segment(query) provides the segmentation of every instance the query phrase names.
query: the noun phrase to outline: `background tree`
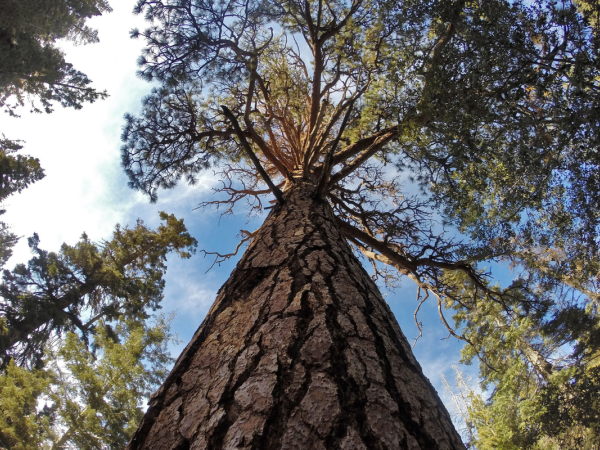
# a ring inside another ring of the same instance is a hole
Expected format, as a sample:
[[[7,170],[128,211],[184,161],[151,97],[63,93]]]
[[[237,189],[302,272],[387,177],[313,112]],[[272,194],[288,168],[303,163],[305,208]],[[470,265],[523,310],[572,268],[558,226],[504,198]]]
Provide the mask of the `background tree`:
[[[17,109],[29,103],[33,112],[52,112],[54,102],[78,109],[86,102],[92,102],[107,96],[106,92],[99,92],[90,86],[91,82],[85,74],[77,70],[65,60],[64,53],[56,44],[61,40],[68,40],[77,44],[86,44],[98,41],[97,32],[85,24],[87,19],[111,11],[107,1],[101,0],[72,1],[68,0],[5,0],[0,6],[0,108],[12,116],[18,116]],[[22,141],[7,139],[3,134],[0,143],[0,202],[12,193],[19,192],[30,184],[43,178],[44,174],[37,158],[14,154],[23,148]],[[17,237],[9,231],[9,225],[0,222],[0,261],[4,264],[10,256]]]
[[[64,107],[81,108],[84,103],[106,98],[107,92],[99,92],[90,86],[91,80],[65,60],[64,52],[58,47],[58,42],[67,40],[79,45],[98,42],[97,31],[84,24],[88,19],[110,11],[110,5],[104,0],[5,0],[0,6],[0,108],[12,116],[18,116],[18,108],[29,104],[32,112],[52,113],[55,101]],[[30,184],[43,178],[44,174],[38,159],[25,155],[14,155],[22,146],[22,141],[7,139],[3,134],[0,143],[0,153],[2,160],[0,169],[1,185],[0,201],[14,192],[19,192]],[[0,235],[0,257],[3,263],[10,257],[12,245],[16,242],[16,237],[8,231],[8,226],[2,221]]]
[[[44,172],[39,163],[39,159],[28,156],[14,154],[23,147],[18,142],[8,140],[3,137],[0,141],[0,202],[4,202],[5,199],[16,192],[20,192],[34,182],[38,181],[44,177]],[[9,225],[2,221],[0,224],[0,267],[3,267],[12,254],[12,249],[19,239],[15,234],[9,231]],[[0,215],[4,214],[5,210],[0,210]]]
[[[38,236],[29,238],[29,244],[34,256],[27,265],[18,264],[13,271],[5,270],[0,288],[1,333],[0,346],[5,366],[12,358],[20,365],[34,367],[41,361],[45,348],[52,339],[58,339],[65,331],[78,332],[85,341],[94,330],[100,319],[108,323],[121,317],[131,320],[143,321],[149,317],[149,312],[160,308],[164,286],[163,276],[166,270],[166,257],[169,252],[175,252],[184,258],[189,258],[197,242],[187,232],[182,220],[178,220],[172,215],[161,213],[161,218],[165,223],[155,231],[148,229],[140,220],[133,229],[116,227],[112,240],[95,244],[84,234],[80,242],[73,246],[63,245],[59,254],[40,250]]]
[[[488,383],[500,384],[503,369],[539,386],[550,384],[556,371],[591,364],[597,354],[598,216],[599,73],[596,7],[587,3],[481,1],[477,2],[295,1],[140,1],[137,8],[153,23],[147,30],[132,33],[147,40],[139,74],[162,85],[144,100],[141,115],[125,117],[123,160],[131,185],[155,199],[159,188],[172,188],[182,177],[194,184],[196,174],[214,164],[222,170],[222,196],[203,205],[231,207],[245,198],[254,210],[263,209],[266,195],[275,196],[273,210],[259,231],[244,234],[244,242],[252,242],[206,319],[157,395],[130,447],[194,445],[287,448],[290,434],[306,448],[368,447],[375,448],[454,447],[455,435],[428,417],[412,422],[397,411],[409,409],[417,416],[423,412],[407,398],[409,391],[437,403],[419,384],[419,369],[403,377],[401,389],[393,369],[398,353],[406,368],[412,356],[389,314],[381,312],[379,298],[345,247],[344,239],[373,263],[375,272],[392,285],[403,275],[419,285],[419,299],[437,301],[442,320],[451,334],[466,341],[472,354],[480,357]],[[492,286],[482,266],[491,261],[510,261],[523,273],[510,287]],[[387,381],[381,389],[378,402],[364,390],[355,367],[381,367]],[[319,429],[304,412],[315,390],[331,392],[318,406],[336,427]],[[382,434],[371,420],[375,403],[392,415],[387,427],[402,430],[404,438]],[[373,344],[378,360],[367,359],[368,343],[361,353],[352,353],[354,333],[364,323],[369,331],[359,337]],[[276,350],[269,346],[269,332],[289,318],[291,333]],[[411,196],[396,169],[405,170],[420,185],[423,193]],[[466,235],[464,241],[449,239],[435,219],[440,217]],[[321,359],[310,360],[297,349],[309,349],[312,335],[322,343]],[[456,309],[459,328],[450,325],[443,314],[444,305]],[[574,345],[571,364],[561,364],[557,350]],[[303,299],[301,320],[293,309],[295,299]],[[294,379],[304,380],[305,390],[293,391]]]
[[[84,102],[90,102],[106,97],[106,93],[97,91],[89,86],[91,82],[86,75],[76,69],[64,59],[64,54],[56,44],[58,40],[65,39],[78,44],[98,42],[97,32],[85,24],[87,19],[111,10],[106,0],[85,0],[81,1],[63,0],[8,0],[3,2],[0,11],[0,104],[9,114],[14,115],[17,108],[29,102],[33,111],[50,113],[54,102],[79,109]]]
[[[165,283],[166,259],[168,253],[175,252],[182,258],[189,258],[195,249],[196,241],[188,234],[183,221],[161,212],[162,225],[156,230],[149,229],[139,220],[134,228],[116,227],[112,240],[93,244],[85,234],[75,246],[63,245],[59,254],[40,250],[37,234],[28,240],[34,256],[27,265],[18,264],[13,271],[4,270],[0,293],[0,349],[2,353],[2,369],[0,373],[0,448],[12,449],[63,448],[74,446],[78,448],[123,448],[143,415],[142,399],[148,396],[166,375],[165,369],[172,361],[166,347],[173,339],[167,322],[161,319],[154,325],[150,324],[151,312],[159,308]],[[8,141],[0,156],[2,174],[1,199],[20,191],[44,175],[37,159],[10,154],[14,143]],[[3,223],[1,247],[2,267],[10,257],[12,248],[18,238]]]
[[[78,334],[68,332],[59,345],[47,348],[45,370],[30,370],[17,366],[13,359],[0,377],[0,448],[21,450],[77,448],[96,449],[121,449],[128,441],[144,411],[142,400],[154,390],[166,374],[165,367],[172,362],[166,347],[173,337],[170,333],[168,320],[160,319],[154,323],[127,320],[121,318],[111,325],[101,320],[95,327],[92,346]]]
[[[461,288],[460,294],[452,292],[453,302],[448,301],[446,306],[456,309],[454,317],[458,326],[462,326],[462,337],[471,344],[463,349],[463,362],[469,364],[479,356],[482,388],[489,391],[488,400],[471,392],[462,410],[469,425],[473,449],[550,449],[595,448],[599,439],[597,427],[597,397],[600,386],[597,379],[598,363],[598,328],[597,311],[594,307],[581,308],[581,293],[577,296],[569,289],[554,293],[553,301],[528,301],[531,295],[523,295],[522,279],[507,289],[515,291],[509,298],[522,300],[510,305],[507,311],[496,301],[477,291],[469,280],[447,280]]]
[[[143,402],[166,375],[165,369],[172,362],[166,346],[175,339],[169,330],[169,321],[160,318],[152,325],[151,312],[159,308],[163,292],[167,253],[174,252],[187,259],[195,249],[196,241],[187,233],[183,221],[161,212],[164,224],[151,231],[140,220],[133,229],[116,227],[112,240],[94,244],[85,235],[75,246],[63,245],[59,254],[40,250],[38,236],[28,239],[34,256],[27,265],[18,264],[13,271],[4,270],[0,294],[0,344],[3,362],[0,378],[0,447],[9,449],[62,448],[122,448],[130,438],[143,414]]]

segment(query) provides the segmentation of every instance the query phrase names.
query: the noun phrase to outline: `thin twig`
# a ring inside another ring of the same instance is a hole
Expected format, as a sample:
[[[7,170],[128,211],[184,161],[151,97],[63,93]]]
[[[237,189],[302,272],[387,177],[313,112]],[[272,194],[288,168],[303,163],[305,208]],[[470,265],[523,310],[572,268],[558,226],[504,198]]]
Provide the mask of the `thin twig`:
[[[420,337],[422,337],[422,322],[419,322],[417,316],[421,306],[427,299],[429,295],[429,291],[425,288],[425,297],[421,300],[420,301],[414,313],[414,320],[417,327],[419,331],[419,335],[415,338],[412,347],[413,348],[415,347],[417,342]],[[421,286],[418,286],[417,300],[419,300],[421,291]]]
[[[215,264],[219,264],[236,255],[243,244],[254,238],[258,230],[253,232],[249,232],[245,230],[240,230],[240,233],[244,236],[240,242],[237,245],[234,252],[227,254],[223,255],[217,252],[208,252],[205,250],[199,250],[204,253],[204,256],[211,255],[215,255],[215,259],[212,264],[209,268],[205,273],[207,273],[213,268]]]
[[[439,316],[442,322],[449,332],[449,335],[451,335],[458,339],[468,343],[472,348],[481,362],[494,372],[498,371],[488,363],[486,359],[481,356],[477,348],[473,342],[462,334],[457,334],[454,329],[450,326],[446,320],[442,310],[442,302],[441,298],[438,293],[434,290],[431,291],[437,299]]]

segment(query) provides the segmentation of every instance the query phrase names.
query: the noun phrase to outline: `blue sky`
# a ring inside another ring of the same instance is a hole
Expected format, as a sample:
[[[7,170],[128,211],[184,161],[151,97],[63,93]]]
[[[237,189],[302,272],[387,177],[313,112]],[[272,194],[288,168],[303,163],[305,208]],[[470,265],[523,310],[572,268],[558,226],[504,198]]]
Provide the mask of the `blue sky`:
[[[124,113],[139,111],[141,98],[150,91],[151,86],[136,77],[136,61],[144,42],[129,39],[129,30],[135,27],[144,28],[143,18],[131,14],[135,0],[111,1],[114,12],[90,21],[90,25],[98,29],[101,43],[77,47],[63,45],[68,60],[92,79],[96,88],[108,90],[109,99],[86,106],[80,111],[59,108],[51,115],[23,113],[20,119],[1,116],[0,130],[10,139],[22,139],[26,141],[23,152],[39,158],[46,172],[46,178],[5,202],[7,213],[3,218],[18,235],[25,237],[37,232],[41,239],[41,247],[48,250],[58,250],[62,242],[75,243],[84,230],[94,242],[110,236],[115,224],[134,224],[137,217],[154,227],[158,224],[158,211],[166,211],[184,219],[191,233],[199,242],[199,248],[226,253],[234,249],[240,229],[254,230],[260,226],[262,218],[254,218],[248,224],[245,212],[241,209],[236,216],[219,219],[219,214],[210,210],[193,210],[197,205],[213,195],[212,188],[217,184],[212,171],[202,174],[196,186],[179,185],[175,190],[160,192],[157,204],[149,204],[148,199],[127,187],[127,180],[120,166],[120,137]],[[205,273],[213,261],[198,254],[188,261],[170,258],[163,312],[177,311],[173,326],[183,343],[173,349],[174,357],[178,354],[200,324],[213,301],[220,286],[225,282],[237,260],[231,260]],[[443,372],[449,380],[455,379],[451,365],[458,363],[462,344],[453,338],[443,339],[448,335],[437,316],[437,306],[431,299],[421,307],[420,318],[423,324],[423,335],[415,348],[415,353],[426,374],[443,397],[441,378]],[[416,301],[416,286],[408,279],[394,292],[382,291],[409,341],[418,335],[413,318]],[[21,239],[8,266],[27,261],[30,257],[25,239]],[[474,376],[477,372],[476,366],[465,369]]]

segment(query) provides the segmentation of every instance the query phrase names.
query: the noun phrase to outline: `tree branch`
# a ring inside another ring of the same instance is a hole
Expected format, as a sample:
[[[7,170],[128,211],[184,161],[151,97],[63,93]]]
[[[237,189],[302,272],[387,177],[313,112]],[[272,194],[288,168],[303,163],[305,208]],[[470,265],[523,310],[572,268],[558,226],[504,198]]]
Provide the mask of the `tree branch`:
[[[319,198],[324,198],[324,194],[327,188],[330,173],[333,166],[333,157],[346,126],[353,108],[354,100],[352,100],[347,106],[347,110],[337,135],[333,143],[324,160],[320,176],[320,179],[317,187],[316,194]]]
[[[331,178],[328,184],[329,189],[336,184],[336,183],[352,173],[368,160],[380,149],[394,138],[398,136],[398,132],[396,128],[395,130],[382,135],[375,139],[373,143],[362,153],[359,155],[348,164],[335,174]]]
[[[422,282],[417,276],[417,269],[421,266],[425,266],[451,270],[459,270],[466,274],[476,286],[484,292],[496,298],[502,294],[489,288],[484,284],[471,265],[464,261],[449,262],[445,261],[437,261],[430,258],[416,258],[403,256],[389,247],[386,243],[381,241],[358,229],[344,221],[338,218],[337,223],[339,227],[345,235],[354,238],[358,240],[380,253],[380,256],[374,253],[368,256],[392,266],[418,283]]]
[[[260,163],[260,162],[252,150],[241,129],[237,120],[231,111],[226,106],[222,105],[222,108],[226,116],[231,122],[241,143],[247,154],[255,166],[255,167],[263,179],[275,196],[281,205],[283,202],[283,195],[281,191],[272,181]]]
[[[352,158],[371,146],[377,139],[389,133],[396,133],[396,137],[398,134],[398,126],[394,125],[386,128],[368,137],[361,139],[339,151],[338,153],[334,155],[334,166],[344,162],[350,158]]]

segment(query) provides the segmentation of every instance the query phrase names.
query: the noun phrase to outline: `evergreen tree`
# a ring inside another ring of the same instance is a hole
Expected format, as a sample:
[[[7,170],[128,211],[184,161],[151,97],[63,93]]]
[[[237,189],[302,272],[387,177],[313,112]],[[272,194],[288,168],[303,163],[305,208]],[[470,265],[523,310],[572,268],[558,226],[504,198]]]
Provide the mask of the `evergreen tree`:
[[[349,244],[372,261],[377,274],[392,284],[405,275],[417,283],[422,301],[433,298],[450,333],[468,342],[468,352],[481,358],[485,382],[521,392],[552,385],[555,375],[571,368],[589,366],[597,353],[599,191],[600,72],[597,9],[593,2],[423,1],[280,1],[140,0],[136,9],[154,23],[146,30],[132,33],[147,40],[139,74],[162,84],[144,100],[141,115],[125,117],[123,162],[132,186],[155,199],[160,188],[171,188],[182,178],[193,184],[199,171],[215,165],[222,171],[222,197],[203,204],[231,208],[245,198],[255,211],[264,208],[265,196],[274,195],[272,210],[261,229],[243,236],[250,245],[205,320],[155,397],[129,448],[461,448],[443,407],[422,373],[385,302],[350,250]],[[488,261],[510,261],[523,275],[509,288],[495,287],[481,267]],[[449,240],[434,222],[437,213],[467,236],[464,241]],[[424,191],[419,197],[407,195],[396,169],[407,171]],[[564,345],[575,345],[569,364],[561,364],[557,352]],[[443,307],[456,308],[457,328],[447,323]]]
[[[14,155],[23,147],[18,143],[4,138],[0,140],[0,202],[3,202],[6,198],[15,193],[19,193],[33,183],[40,180],[44,177],[44,173],[40,166],[38,159],[22,155]]]
[[[9,114],[14,115],[17,108],[25,105],[26,101],[30,102],[32,110],[38,112],[52,112],[54,102],[78,109],[86,102],[90,102],[106,97],[106,93],[97,91],[89,86],[91,82],[86,75],[76,69],[65,60],[64,54],[57,45],[57,41],[66,39],[79,44],[98,42],[97,32],[85,24],[86,20],[111,10],[106,0],[4,0],[0,6],[0,104]]]
[[[470,344],[463,349],[463,362],[469,364],[479,356],[482,387],[489,392],[486,399],[472,393],[463,412],[470,427],[471,441],[476,449],[553,449],[596,448],[599,442],[597,405],[600,388],[598,377],[598,339],[600,331],[597,309],[593,304],[583,308],[581,295],[576,296],[570,289],[553,293],[555,298],[542,301],[528,293],[521,279],[505,290],[513,293],[502,298],[503,302],[475,289],[472,282],[448,273],[448,284],[456,286],[454,292],[450,292],[446,305],[457,310],[454,316],[457,327],[462,327],[461,337]]]
[[[112,240],[93,243],[85,234],[75,246],[63,245],[58,254],[40,249],[37,234],[28,240],[34,256],[27,265],[17,265],[12,271],[4,270],[0,293],[0,350],[2,361],[0,380],[0,447],[9,449],[66,448],[123,448],[143,414],[142,400],[157,387],[171,361],[166,346],[172,338],[165,321],[150,326],[151,312],[161,307],[167,253],[174,252],[187,259],[197,243],[187,232],[182,220],[161,212],[163,223],[157,230],[148,229],[140,220],[133,228],[116,227]],[[54,104],[79,109],[85,103],[104,98],[108,95],[93,88],[89,78],[66,61],[59,42],[68,40],[78,45],[98,42],[97,32],[86,25],[87,19],[111,10],[105,0],[8,1],[0,3],[0,105],[9,115],[17,116],[19,107],[29,105],[33,112],[52,112]],[[38,159],[16,153],[22,148],[21,142],[4,138],[0,139],[0,202],[44,177]],[[0,266],[5,265],[18,238],[5,223],[0,223]]]
[[[76,448],[83,449],[122,449],[130,438],[144,411],[142,399],[150,395],[166,374],[165,369],[172,361],[165,346],[174,338],[169,331],[169,322],[161,319],[154,324],[121,318],[110,323],[101,321],[94,327],[93,345],[89,346],[80,334],[68,332],[65,339],[47,347],[44,369],[30,370],[17,366],[12,359],[0,379],[0,448],[19,450]]]
[[[60,41],[68,40],[76,44],[85,44],[98,42],[98,32],[85,24],[86,20],[112,10],[106,0],[3,0],[0,4],[0,108],[10,115],[18,117],[18,109],[29,103],[32,112],[52,113],[55,102],[64,107],[82,108],[84,103],[106,98],[106,91],[100,92],[90,86],[91,80],[65,60],[64,52],[59,47]],[[7,193],[6,176],[16,176],[18,171],[25,171],[19,174],[21,184],[19,190],[44,176],[37,159],[26,156],[6,156],[22,148],[20,141],[7,139],[4,134],[0,140],[0,150],[4,156],[0,175],[3,179],[2,201]],[[6,229],[6,225],[2,223],[1,239],[3,255],[14,238]]]
[[[98,42],[97,32],[85,24],[86,20],[111,10],[106,0],[4,0],[0,5],[0,108],[12,116],[18,116],[17,110],[28,102],[34,112],[52,112],[54,102],[78,109],[86,102],[91,102],[107,96],[106,92],[98,92],[90,86],[91,82],[87,76],[66,62],[64,54],[58,46],[59,40],[68,40],[80,44]],[[13,192],[19,192],[30,184],[43,178],[44,174],[37,158],[14,154],[22,148],[21,141],[7,139],[3,134],[0,143],[0,202]],[[0,268],[9,259],[17,239],[4,222],[0,222]]]
[[[184,258],[189,258],[197,242],[187,232],[182,220],[178,220],[172,215],[161,213],[161,218],[164,222],[156,231],[149,229],[140,220],[133,229],[116,227],[111,240],[95,244],[84,234],[75,246],[63,245],[59,253],[49,252],[40,249],[37,235],[29,239],[29,244],[34,256],[27,265],[19,264],[11,271],[5,269],[0,287],[0,307],[1,315],[0,350],[5,365],[13,358],[20,365],[36,367],[41,360],[48,341],[60,337],[65,331],[78,332],[85,341],[93,331],[99,320],[110,321],[122,317],[131,320],[143,321],[149,317],[149,312],[159,308],[164,286],[163,274],[166,270],[166,257],[169,252],[175,252]]]
[[[38,159],[25,155],[17,155],[16,152],[22,148],[19,142],[9,140],[3,137],[0,141],[0,202],[2,202],[9,196],[16,192],[20,192],[34,182],[38,181],[44,177],[44,172],[41,168]],[[9,225],[4,222],[0,222],[0,267],[3,267],[12,254],[12,249],[18,240],[18,237],[13,233],[9,231]],[[2,209],[0,215],[6,211]]]
[[[63,245],[59,254],[40,250],[38,236],[28,239],[34,256],[27,265],[17,265],[13,271],[4,270],[0,294],[0,347],[2,351],[3,369],[0,375],[0,448],[12,449],[63,448],[71,447],[95,449],[122,448],[130,438],[143,414],[143,402],[166,375],[165,369],[172,361],[167,350],[168,343],[173,340],[167,321],[160,319],[151,326],[151,312],[159,308],[163,290],[167,253],[174,252],[187,259],[195,249],[196,241],[187,233],[183,221],[161,212],[164,224],[151,231],[140,220],[133,229],[116,227],[111,240],[95,244],[84,235],[75,246]]]

